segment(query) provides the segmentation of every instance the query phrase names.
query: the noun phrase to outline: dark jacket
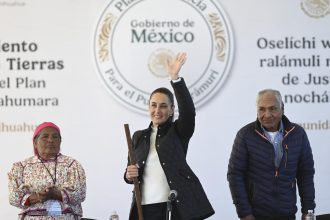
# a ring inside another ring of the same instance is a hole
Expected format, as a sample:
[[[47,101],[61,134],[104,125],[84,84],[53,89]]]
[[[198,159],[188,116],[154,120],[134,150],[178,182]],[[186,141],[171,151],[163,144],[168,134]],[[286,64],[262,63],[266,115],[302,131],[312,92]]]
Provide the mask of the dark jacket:
[[[314,163],[310,144],[306,133],[303,128],[296,124],[290,122],[284,115],[282,121],[284,125],[284,137],[282,143],[283,151],[283,155],[279,169],[274,166],[274,148],[264,135],[258,120],[243,127],[237,134],[230,157],[227,176],[233,200],[239,217],[243,217],[252,214],[256,216],[276,217],[296,215],[297,209],[296,186],[298,186],[301,202],[302,212],[307,214],[307,210],[314,210],[315,206],[315,193],[313,177],[314,177]]]
[[[182,220],[203,219],[208,217],[215,213],[209,202],[200,182],[187,163],[186,158],[189,141],[193,134],[195,123],[195,110],[193,101],[183,79],[180,81],[172,84],[177,102],[179,111],[179,118],[173,122],[169,120],[164,124],[159,126],[156,138],[156,147],[160,162],[166,176],[170,189],[178,191],[178,196],[172,204],[176,206]],[[139,166],[139,181],[143,184],[143,174],[146,160],[149,152],[150,145],[151,123],[148,128],[144,130],[140,130],[135,132],[132,139],[136,160]],[[133,207],[136,211],[135,204],[135,198],[133,197],[130,219],[131,219]],[[126,182],[130,183],[126,178]]]

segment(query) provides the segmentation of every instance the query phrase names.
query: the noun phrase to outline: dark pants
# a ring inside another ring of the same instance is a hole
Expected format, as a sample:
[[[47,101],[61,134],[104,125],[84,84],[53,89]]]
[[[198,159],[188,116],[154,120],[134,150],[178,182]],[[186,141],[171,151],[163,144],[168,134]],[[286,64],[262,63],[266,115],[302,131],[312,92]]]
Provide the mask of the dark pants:
[[[296,219],[295,216],[291,216],[275,217],[267,217],[255,216],[255,220],[294,220]]]
[[[142,205],[143,219],[146,220],[166,220],[167,205],[166,201],[165,203],[159,203],[144,205]],[[172,205],[171,220],[181,220],[181,218],[180,218],[176,208],[174,205]],[[138,219],[137,215],[136,208],[134,210],[133,219],[136,220]]]

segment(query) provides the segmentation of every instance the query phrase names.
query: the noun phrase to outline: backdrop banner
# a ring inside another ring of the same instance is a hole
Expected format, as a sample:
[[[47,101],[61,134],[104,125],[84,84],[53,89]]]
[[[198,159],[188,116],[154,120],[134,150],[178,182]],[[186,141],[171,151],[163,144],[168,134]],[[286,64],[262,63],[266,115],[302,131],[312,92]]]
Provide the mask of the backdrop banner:
[[[132,135],[135,130],[146,128],[150,121],[148,114],[148,101],[151,90],[163,86],[171,88],[166,72],[166,62],[182,51],[188,53],[188,58],[180,73],[184,77],[195,103],[197,112],[195,133],[190,142],[187,161],[200,179],[216,214],[209,219],[238,219],[232,201],[226,176],[229,157],[236,132],[244,125],[256,119],[256,95],[259,90],[267,88],[277,89],[282,92],[286,113],[290,120],[304,126],[309,137],[315,160],[316,213],[330,213],[330,193],[327,188],[330,184],[329,168],[330,112],[330,34],[330,1],[298,0],[294,1],[280,0],[259,1],[217,0],[81,0],[0,0],[0,147],[0,219],[17,219],[19,209],[10,205],[8,199],[7,175],[13,163],[33,155],[32,135],[36,125],[46,121],[52,121],[60,126],[62,135],[61,152],[78,160],[85,168],[87,179],[87,197],[83,205],[84,217],[106,220],[114,210],[118,213],[121,219],[127,219],[130,206],[133,186],[125,183],[123,177],[127,161],[127,147],[124,126],[128,122]],[[297,220],[300,217],[300,205],[298,200]]]

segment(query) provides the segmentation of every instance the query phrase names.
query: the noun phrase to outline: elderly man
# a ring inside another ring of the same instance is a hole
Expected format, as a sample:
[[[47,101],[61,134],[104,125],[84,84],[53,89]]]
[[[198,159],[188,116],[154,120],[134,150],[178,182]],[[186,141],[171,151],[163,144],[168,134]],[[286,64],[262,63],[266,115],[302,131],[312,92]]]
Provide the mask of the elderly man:
[[[258,93],[257,100],[257,121],[248,124],[239,130],[236,136],[229,161],[227,177],[228,179],[233,201],[236,207],[237,213],[241,220],[295,220],[295,215],[297,211],[296,200],[296,187],[298,187],[301,204],[302,219],[305,219],[308,210],[314,210],[315,206],[314,172],[314,164],[312,152],[308,138],[303,128],[296,124],[290,122],[284,114],[284,107],[280,92],[276,90],[266,89]]]

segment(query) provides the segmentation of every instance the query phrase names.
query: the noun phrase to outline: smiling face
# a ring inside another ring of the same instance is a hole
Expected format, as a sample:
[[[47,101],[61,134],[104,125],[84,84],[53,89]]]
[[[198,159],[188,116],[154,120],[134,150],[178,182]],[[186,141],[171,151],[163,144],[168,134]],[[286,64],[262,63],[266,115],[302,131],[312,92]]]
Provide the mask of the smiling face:
[[[56,157],[56,156],[59,152],[60,151],[61,137],[59,133],[55,128],[51,127],[44,127],[46,128],[42,129],[34,141],[34,144],[37,149],[39,156],[43,159],[48,160],[48,159]]]
[[[171,103],[169,98],[166,94],[162,93],[154,93],[151,97],[149,103],[149,112],[153,127],[157,127],[162,124],[166,122],[173,113],[174,109],[174,105]]]
[[[257,115],[258,119],[261,124],[267,131],[272,131],[270,132],[277,131],[279,128],[280,122],[283,115],[283,110],[281,102],[276,96],[275,93],[269,92],[267,92],[261,95],[260,95],[259,99],[257,103]]]

